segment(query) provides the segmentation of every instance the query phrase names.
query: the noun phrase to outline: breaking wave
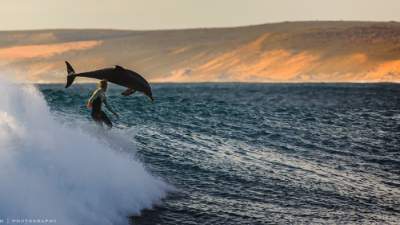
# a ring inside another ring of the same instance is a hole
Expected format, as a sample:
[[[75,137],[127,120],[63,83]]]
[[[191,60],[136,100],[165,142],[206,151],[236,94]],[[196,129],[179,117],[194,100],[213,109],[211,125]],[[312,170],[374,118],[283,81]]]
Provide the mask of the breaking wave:
[[[61,123],[50,112],[45,100],[39,91],[32,85],[20,85],[0,80],[0,127],[0,219],[4,220],[21,219],[43,219],[56,220],[58,224],[128,224],[128,215],[137,214],[143,209],[150,207],[165,196],[169,186],[160,179],[149,174],[141,163],[135,159],[134,153],[128,154],[120,149],[121,145],[115,145],[102,141],[101,132],[96,133],[90,132],[85,129]]]

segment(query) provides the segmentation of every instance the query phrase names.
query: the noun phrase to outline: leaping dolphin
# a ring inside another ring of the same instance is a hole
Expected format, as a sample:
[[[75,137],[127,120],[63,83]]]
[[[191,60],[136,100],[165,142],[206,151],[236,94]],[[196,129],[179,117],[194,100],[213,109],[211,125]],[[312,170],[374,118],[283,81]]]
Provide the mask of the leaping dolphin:
[[[73,82],[76,77],[85,77],[103,80],[104,79],[108,81],[128,88],[128,89],[121,93],[122,95],[127,96],[132,94],[136,91],[140,91],[149,97],[153,101],[152,93],[151,88],[147,81],[143,77],[137,73],[133,71],[129,70],[117,65],[112,68],[108,68],[92,71],[79,73],[75,73],[75,71],[69,62],[65,61],[67,69],[67,82],[65,88],[67,88],[72,85]]]

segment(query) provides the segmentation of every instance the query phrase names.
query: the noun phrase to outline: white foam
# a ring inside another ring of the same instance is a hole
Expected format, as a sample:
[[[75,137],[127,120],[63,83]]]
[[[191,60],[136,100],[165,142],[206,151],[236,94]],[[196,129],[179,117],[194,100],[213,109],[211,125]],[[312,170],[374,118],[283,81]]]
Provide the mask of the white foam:
[[[134,159],[133,153],[129,156],[123,151],[116,151],[112,145],[108,145],[83,129],[64,125],[53,118],[41,93],[33,85],[16,85],[0,79],[0,219],[54,219],[59,224],[71,225],[76,224],[127,224],[129,215],[140,213],[141,209],[150,207],[164,196],[169,187],[164,182],[148,173],[140,162]]]

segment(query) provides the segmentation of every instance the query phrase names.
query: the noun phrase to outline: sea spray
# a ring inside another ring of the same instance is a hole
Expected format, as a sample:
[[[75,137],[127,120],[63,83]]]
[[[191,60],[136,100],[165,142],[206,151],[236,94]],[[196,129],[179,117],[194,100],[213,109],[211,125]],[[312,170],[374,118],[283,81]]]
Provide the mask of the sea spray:
[[[18,85],[0,79],[0,89],[2,93],[0,97],[0,220],[30,219],[38,221],[47,219],[54,221],[58,224],[121,224],[128,223],[127,216],[139,213],[141,209],[150,207],[164,196],[169,187],[160,179],[149,174],[145,169],[142,164],[123,151],[117,151],[97,138],[82,129],[64,125],[54,118],[40,92],[33,85]]]

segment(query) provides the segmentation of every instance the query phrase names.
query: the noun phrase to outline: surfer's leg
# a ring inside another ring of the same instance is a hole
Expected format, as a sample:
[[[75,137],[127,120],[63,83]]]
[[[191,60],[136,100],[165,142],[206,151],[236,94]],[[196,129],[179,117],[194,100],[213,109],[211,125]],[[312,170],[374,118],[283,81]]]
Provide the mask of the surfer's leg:
[[[98,124],[102,126],[103,126],[103,121],[101,117],[101,113],[99,112],[93,112],[92,110],[91,116],[94,121]]]
[[[101,121],[103,122],[110,128],[112,127],[112,123],[111,121],[103,111],[102,110],[100,114],[101,116]]]

